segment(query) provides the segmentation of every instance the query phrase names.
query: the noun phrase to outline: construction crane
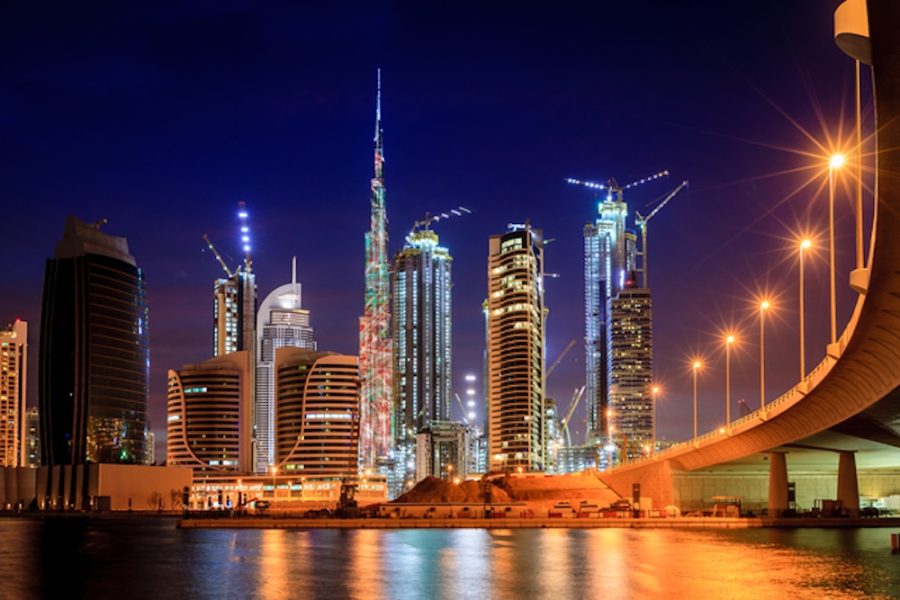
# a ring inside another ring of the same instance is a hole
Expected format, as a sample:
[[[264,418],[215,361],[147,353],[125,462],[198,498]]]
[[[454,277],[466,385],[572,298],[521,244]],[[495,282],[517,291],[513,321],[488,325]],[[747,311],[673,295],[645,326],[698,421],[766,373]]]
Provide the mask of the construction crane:
[[[467,418],[466,410],[462,401],[458,393],[454,393],[454,396],[456,399],[461,411],[462,420],[466,426],[469,426],[469,422]]]
[[[439,213],[435,215],[431,215],[430,213],[426,213],[424,218],[415,222],[414,223],[410,232],[410,236],[419,229],[423,228],[427,230],[431,225],[432,223],[456,217],[460,217],[468,214],[472,214],[471,210],[463,206],[459,206],[446,212]]]
[[[581,186],[596,190],[607,190],[607,199],[611,200],[614,193],[618,200],[622,202],[622,195],[624,191],[669,175],[669,170],[664,170],[659,172],[632,182],[621,187],[614,178],[610,178],[606,183],[601,183],[570,178],[564,179],[568,183]]]
[[[688,186],[688,180],[684,180],[657,205],[648,216],[644,217],[636,209],[635,214],[635,221],[637,225],[641,229],[642,241],[640,254],[642,258],[641,264],[642,280],[642,284],[644,288],[649,288],[648,267],[647,224],[657,213],[683,189]]]
[[[572,416],[585,392],[585,386],[576,389],[573,395],[572,401],[565,417],[561,420],[566,442],[566,447],[571,448],[572,446],[569,424]]]
[[[557,357],[550,367],[547,370],[545,374],[545,381],[551,374],[556,368],[571,349],[576,343],[576,339],[571,339],[567,345],[564,349]]]
[[[202,235],[202,239],[206,242],[209,249],[214,255],[216,259],[219,263],[229,278],[233,277],[235,275],[235,271],[231,270],[228,266],[224,259],[219,252],[215,247],[209,238],[207,234]]]

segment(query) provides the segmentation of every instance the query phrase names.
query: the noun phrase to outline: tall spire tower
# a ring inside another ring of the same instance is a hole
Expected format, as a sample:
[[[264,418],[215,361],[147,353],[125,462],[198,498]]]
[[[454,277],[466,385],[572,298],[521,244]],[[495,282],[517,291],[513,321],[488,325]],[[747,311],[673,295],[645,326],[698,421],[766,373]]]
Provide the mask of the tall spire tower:
[[[390,272],[387,254],[387,223],[385,203],[383,136],[381,121],[381,85],[379,68],[376,107],[376,119],[374,141],[374,176],[371,181],[370,208],[371,212],[370,229],[365,236],[366,265],[365,270],[365,302],[364,313],[360,320],[360,365],[361,387],[360,431],[360,469],[374,468],[377,459],[387,456],[391,445],[392,344],[390,302]]]

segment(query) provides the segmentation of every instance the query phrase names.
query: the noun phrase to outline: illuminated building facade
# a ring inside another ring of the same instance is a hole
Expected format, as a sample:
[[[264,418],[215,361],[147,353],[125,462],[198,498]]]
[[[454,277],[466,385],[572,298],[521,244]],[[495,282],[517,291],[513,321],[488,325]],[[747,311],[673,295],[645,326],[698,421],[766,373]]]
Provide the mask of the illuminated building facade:
[[[431,476],[451,480],[456,477],[463,478],[468,474],[470,464],[469,457],[471,429],[463,423],[456,422],[433,420],[429,425],[418,432],[416,436],[416,480],[420,481],[426,477]]]
[[[39,359],[39,394],[42,465],[77,465],[85,462],[106,463],[141,463],[144,457],[149,371],[148,314],[144,288],[144,275],[129,252],[126,238],[106,235],[99,230],[105,220],[89,225],[69,216],[54,257],[46,262],[42,309]]]
[[[26,400],[27,352],[27,322],[17,319],[7,330],[0,330],[0,467],[27,466],[26,423],[25,404]]]
[[[167,465],[190,467],[198,474],[230,472],[245,473],[252,469],[252,417],[249,352],[238,351],[194,365],[187,365],[179,370],[168,370],[167,438]]]
[[[360,469],[371,468],[389,456],[393,440],[392,423],[392,379],[393,371],[390,284],[390,269],[387,252],[387,221],[385,201],[383,135],[381,123],[380,74],[379,69],[374,144],[374,176],[371,181],[370,208],[370,229],[365,236],[365,296],[364,313],[360,320],[360,352],[359,359],[361,383],[360,430]]]
[[[329,476],[355,478],[358,473],[360,408],[359,362],[357,357],[292,348],[276,349],[276,393],[275,466],[279,474],[302,476]]]
[[[40,427],[40,419],[39,410],[36,406],[26,410],[26,462],[24,466],[31,468],[38,468],[41,464]]]
[[[239,269],[228,277],[216,279],[214,287],[214,356],[222,356],[230,353],[248,349],[255,341],[255,325],[257,293],[254,273]]]
[[[652,444],[653,424],[653,409],[650,391],[652,379],[652,304],[650,290],[638,287],[633,275],[626,281],[626,285],[610,303],[610,330],[608,351],[609,361],[609,440],[617,449],[620,459],[629,460],[645,455]]]
[[[624,286],[625,273],[636,268],[636,237],[633,232],[626,230],[627,206],[619,189],[614,196],[611,192],[598,206],[598,219],[584,226],[585,303],[586,401],[587,415],[588,443],[605,442],[607,429],[606,412],[608,401],[608,316],[609,302]]]
[[[509,233],[491,236],[489,244],[488,277],[488,326],[489,431],[490,465],[492,469],[521,468],[532,472],[545,469],[544,390],[544,333],[545,313],[543,283],[543,233],[526,225],[513,227]]]
[[[275,424],[275,355],[278,348],[293,347],[310,350],[316,349],[313,329],[310,325],[310,312],[301,307],[301,286],[296,279],[296,258],[292,270],[292,282],[276,288],[263,300],[257,316],[258,354],[259,359],[256,368],[255,429],[256,451],[255,468],[257,472],[266,472],[275,462],[274,440]]]
[[[394,366],[394,421],[395,442],[398,447],[416,445],[416,434],[430,426],[433,421],[449,421],[451,398],[451,257],[447,249],[439,246],[437,234],[427,228],[410,233],[404,248],[396,255],[392,277],[393,285]],[[416,451],[416,463],[424,459]]]

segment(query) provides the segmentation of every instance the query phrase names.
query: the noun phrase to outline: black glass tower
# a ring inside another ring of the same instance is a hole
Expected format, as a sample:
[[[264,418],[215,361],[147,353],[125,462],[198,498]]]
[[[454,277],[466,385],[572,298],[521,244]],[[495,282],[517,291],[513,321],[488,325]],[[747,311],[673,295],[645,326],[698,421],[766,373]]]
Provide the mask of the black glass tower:
[[[76,465],[86,463],[142,463],[144,454],[149,378],[148,314],[142,272],[129,252],[126,238],[102,234],[100,227],[105,221],[89,224],[69,216],[54,257],[46,262],[41,321],[39,375],[42,465]]]

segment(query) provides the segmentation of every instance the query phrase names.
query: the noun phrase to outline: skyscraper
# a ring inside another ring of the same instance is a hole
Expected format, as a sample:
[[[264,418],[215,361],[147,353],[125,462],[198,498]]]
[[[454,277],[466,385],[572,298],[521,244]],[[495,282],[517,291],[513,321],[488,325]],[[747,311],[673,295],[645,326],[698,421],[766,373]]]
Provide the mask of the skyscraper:
[[[592,443],[604,440],[607,429],[606,410],[608,402],[608,303],[624,285],[625,273],[635,269],[636,236],[625,228],[628,209],[618,185],[614,185],[615,195],[611,192],[598,205],[598,219],[584,226],[586,394],[588,441]]]
[[[288,347],[315,350],[316,344],[308,310],[301,308],[301,286],[296,280],[296,256],[292,263],[292,281],[275,289],[263,300],[257,316],[258,354],[255,409],[256,472],[266,472],[275,462],[274,443],[275,421],[275,355],[278,348]]]
[[[24,466],[28,464],[26,437],[27,428],[25,408],[26,399],[27,353],[27,322],[17,319],[7,330],[0,330],[0,467],[9,467]]]
[[[252,470],[252,391],[250,373],[249,352],[238,351],[168,372],[167,439],[167,465],[192,467],[197,473],[212,473],[223,472],[244,473]]]
[[[449,421],[451,397],[451,273],[452,259],[447,249],[440,246],[437,234],[429,228],[412,231],[407,237],[405,246],[395,257],[393,273],[394,379],[395,397],[394,418],[395,440],[398,446],[410,448],[415,445],[417,433],[430,426],[433,421]]]
[[[42,465],[75,465],[87,462],[141,463],[144,456],[149,370],[148,317],[143,273],[129,253],[126,238],[106,235],[99,230],[105,219],[89,225],[69,216],[54,257],[46,262],[41,321],[39,383]]]
[[[330,353],[321,353],[295,348],[281,348],[276,351],[276,411],[275,448],[276,464],[280,473],[301,476],[333,476],[337,478],[354,477],[358,474],[359,448],[359,369],[357,357]]]
[[[387,222],[385,202],[383,135],[381,123],[381,86],[379,69],[378,76],[374,146],[374,176],[371,181],[370,210],[370,228],[365,237],[365,300],[364,313],[360,320],[360,354],[359,358],[361,381],[360,434],[360,469],[374,466],[379,458],[388,456],[392,441],[391,421],[392,401],[392,377],[393,369],[390,291],[390,273],[387,252]]]
[[[650,290],[637,287],[634,271],[626,281],[626,285],[610,303],[610,330],[608,350],[609,362],[609,440],[620,449],[620,456],[630,460],[645,454],[652,442],[653,424],[653,410],[650,392],[652,376],[652,306]]]
[[[526,470],[542,470],[544,466],[545,435],[544,424],[544,332],[545,314],[543,280],[543,233],[527,224],[515,227],[505,234],[491,236],[489,244],[488,277],[488,325],[489,335],[488,356],[490,417],[489,423],[490,468],[522,468]]]

